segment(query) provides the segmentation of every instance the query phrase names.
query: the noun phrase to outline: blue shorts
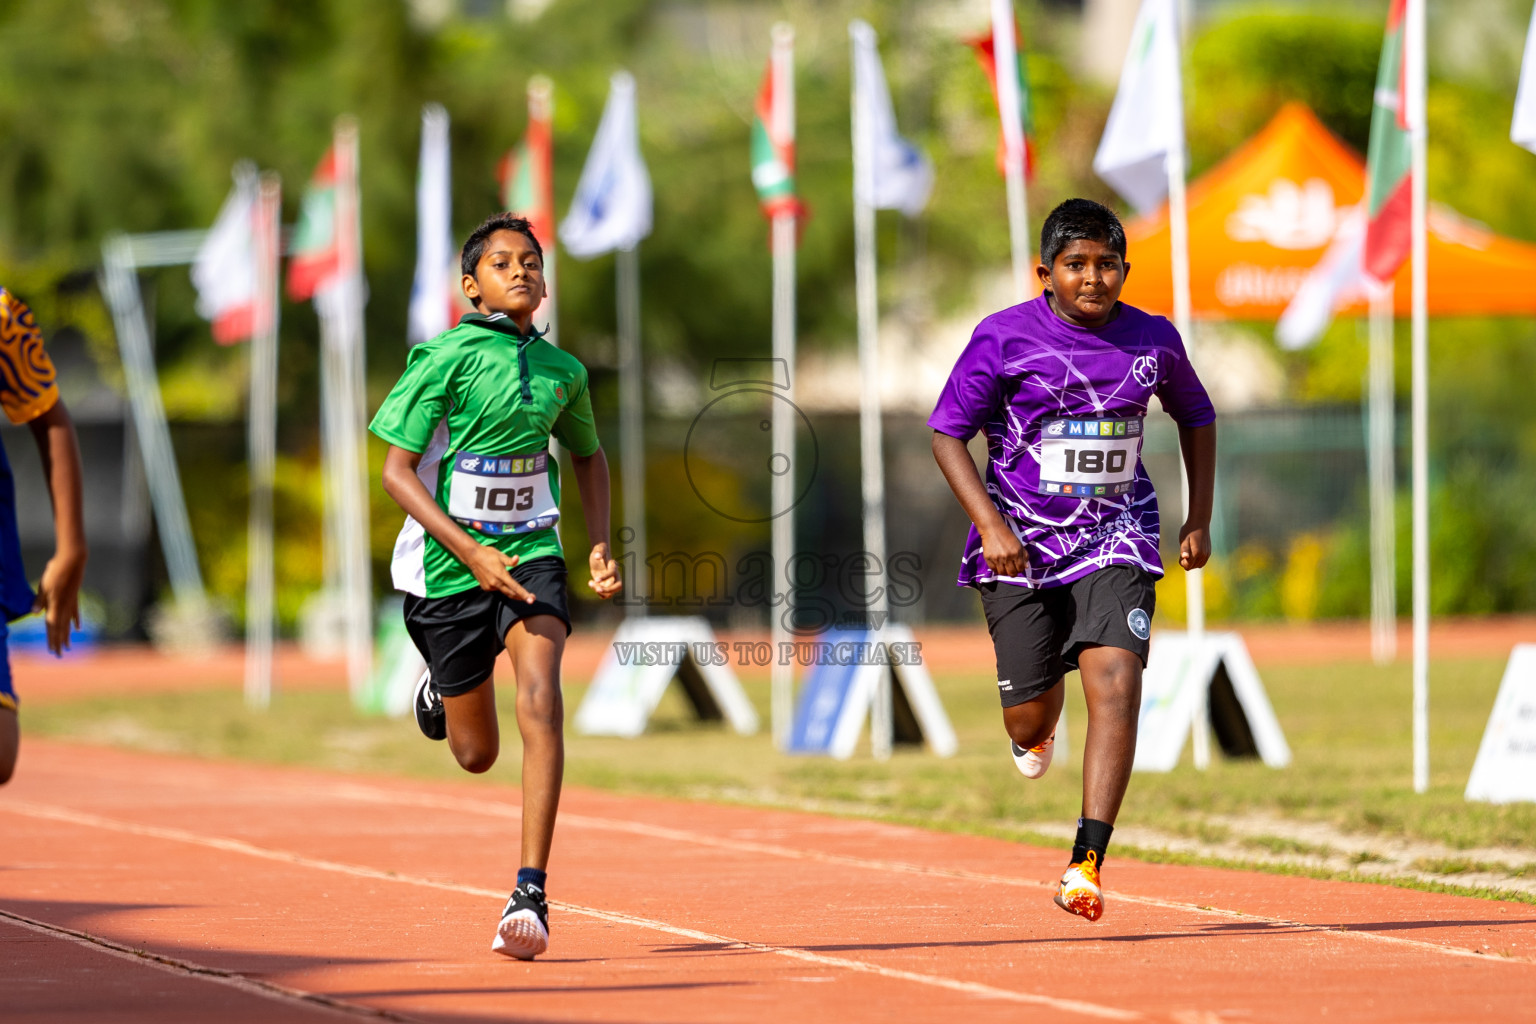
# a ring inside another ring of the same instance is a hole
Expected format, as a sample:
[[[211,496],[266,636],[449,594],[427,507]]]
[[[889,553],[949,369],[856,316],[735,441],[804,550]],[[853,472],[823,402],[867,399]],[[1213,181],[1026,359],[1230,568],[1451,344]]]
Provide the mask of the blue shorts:
[[[0,707],[14,711],[18,708],[18,699],[14,689],[11,670],[8,655],[8,629],[4,622],[0,622]]]

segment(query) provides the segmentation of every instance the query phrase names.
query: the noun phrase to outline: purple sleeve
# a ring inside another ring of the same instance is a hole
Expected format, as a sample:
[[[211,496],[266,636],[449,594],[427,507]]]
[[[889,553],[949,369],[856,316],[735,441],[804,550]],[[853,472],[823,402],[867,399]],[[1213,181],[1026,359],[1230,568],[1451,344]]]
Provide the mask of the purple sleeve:
[[[1191,364],[1181,338],[1170,325],[1170,354],[1173,364],[1167,376],[1155,392],[1165,410],[1181,428],[1195,428],[1212,424],[1216,418],[1214,408],[1204,387]]]
[[[1003,401],[1001,354],[1001,345],[990,322],[985,321],[976,328],[970,341],[957,360],[942,390],[935,409],[927,424],[934,430],[967,442],[990,420]]]

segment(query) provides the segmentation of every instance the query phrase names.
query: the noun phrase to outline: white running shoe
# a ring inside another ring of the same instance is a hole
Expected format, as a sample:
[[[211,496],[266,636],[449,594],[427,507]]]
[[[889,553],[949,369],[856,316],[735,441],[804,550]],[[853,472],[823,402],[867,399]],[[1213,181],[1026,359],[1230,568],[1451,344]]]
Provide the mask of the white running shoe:
[[[543,891],[539,886],[526,882],[514,890],[505,907],[492,946],[494,952],[521,960],[530,960],[547,950],[549,941],[547,902]]]
[[[1093,922],[1102,916],[1104,905],[1102,893],[1099,883],[1098,859],[1095,851],[1089,850],[1084,860],[1070,865],[1060,880],[1054,901],[1062,909]]]
[[[1012,755],[1017,768],[1025,777],[1033,780],[1043,776],[1051,763],[1054,747],[1054,734],[1040,745],[1026,749],[1010,741]]]

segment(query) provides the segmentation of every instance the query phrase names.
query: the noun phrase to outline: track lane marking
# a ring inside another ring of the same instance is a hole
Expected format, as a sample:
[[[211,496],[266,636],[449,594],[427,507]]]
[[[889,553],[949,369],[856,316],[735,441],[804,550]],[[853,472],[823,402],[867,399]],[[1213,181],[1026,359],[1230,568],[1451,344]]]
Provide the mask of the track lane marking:
[[[910,874],[1039,890],[1055,888],[1053,883],[974,871],[808,850],[750,840],[733,839],[640,822],[563,812],[559,818],[561,824],[622,833],[727,850],[878,871]],[[1531,957],[1490,956],[1472,949],[1339,926],[1324,925],[1126,893],[1117,889],[1110,896],[1115,901],[1237,921],[1254,922],[1312,933],[1377,942],[1486,961],[1536,964]],[[519,821],[522,814],[519,805],[452,797],[440,798],[392,792],[357,784],[346,784],[310,791],[363,802],[457,810]]]
[[[886,967],[851,958],[837,957],[789,947],[750,941],[673,925],[664,921],[553,900],[550,905],[574,914],[736,949],[768,953],[807,963],[910,982],[991,999],[1045,1007],[1106,1020],[1130,1021],[1147,1019],[1142,1013],[1088,1002],[1021,992],[943,976]],[[231,839],[160,826],[146,825],[25,801],[0,805],[0,809],[24,816],[196,845],[276,862],[379,881],[393,882],[501,900],[503,891],[391,872],[365,866],[326,860]]]
[[[423,1024],[417,1019],[385,1010],[353,1003],[272,983],[235,972],[207,966],[123,944],[97,935],[38,920],[0,908],[0,924],[8,924],[86,947],[95,952],[130,961],[138,965],[178,976],[233,988],[243,993],[277,1001],[340,1014],[412,1024]]]

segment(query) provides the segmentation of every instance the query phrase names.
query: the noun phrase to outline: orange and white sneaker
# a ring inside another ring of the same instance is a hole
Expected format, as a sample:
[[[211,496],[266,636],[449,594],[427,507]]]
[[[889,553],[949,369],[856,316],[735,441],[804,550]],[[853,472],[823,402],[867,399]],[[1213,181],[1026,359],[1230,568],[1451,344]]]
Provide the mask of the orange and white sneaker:
[[[1016,767],[1026,778],[1035,779],[1042,777],[1051,763],[1055,738],[1053,732],[1052,736],[1039,745],[1026,749],[1010,741],[1011,750]]]
[[[1084,860],[1070,865],[1061,879],[1054,900],[1057,905],[1068,912],[1082,917],[1091,922],[1096,921],[1102,916],[1104,905],[1099,880],[1098,856],[1095,851],[1089,850]]]

